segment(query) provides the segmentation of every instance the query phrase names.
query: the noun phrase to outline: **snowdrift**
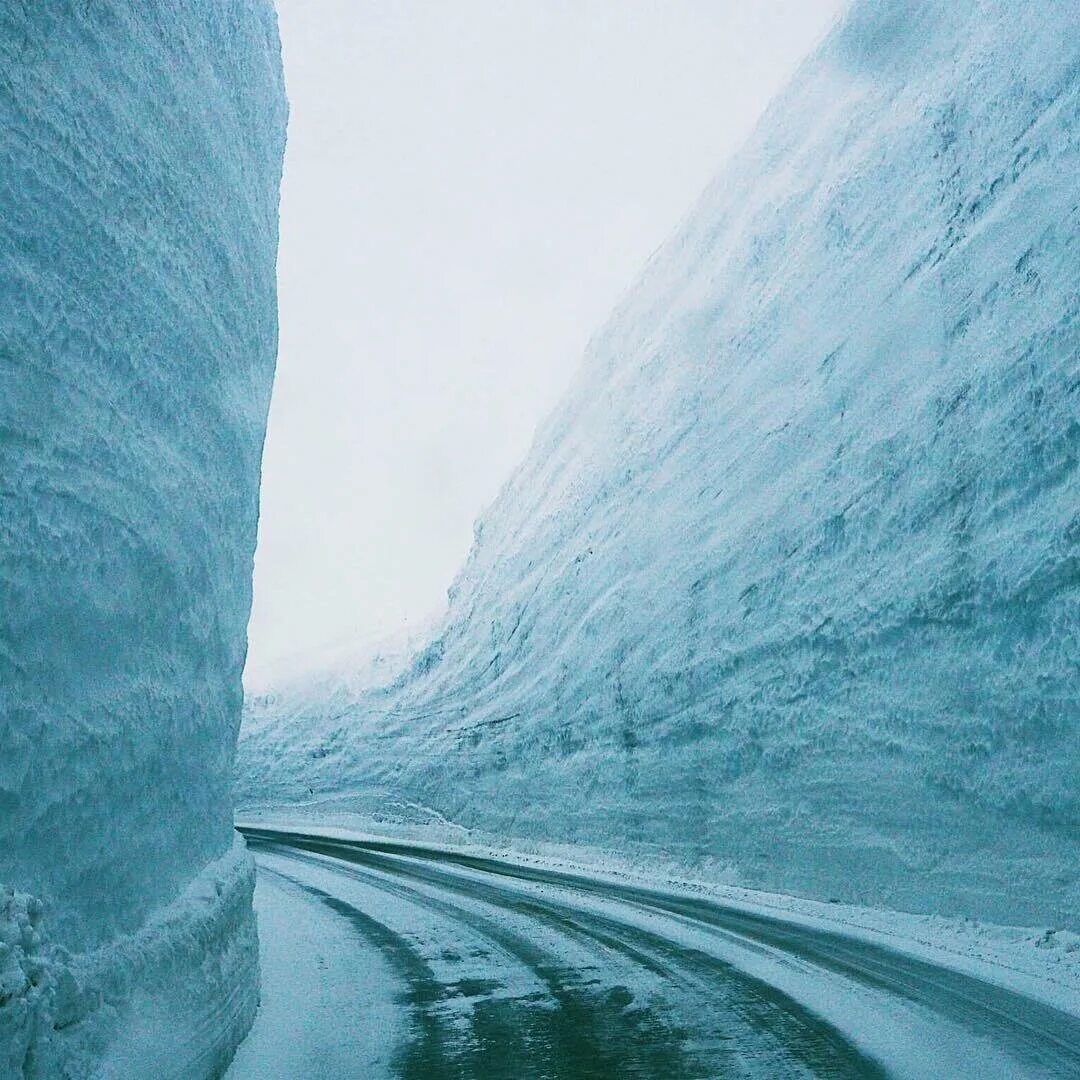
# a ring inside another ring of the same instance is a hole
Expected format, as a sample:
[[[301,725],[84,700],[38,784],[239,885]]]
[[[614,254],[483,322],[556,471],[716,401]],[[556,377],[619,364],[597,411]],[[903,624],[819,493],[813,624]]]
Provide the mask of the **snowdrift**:
[[[209,1075],[223,1063],[250,1022],[257,1000],[257,958],[248,856],[233,846],[231,777],[239,719],[262,443],[276,348],[275,256],[285,109],[275,15],[268,0],[177,4],[156,0],[97,0],[93,3],[4,4],[0,10],[0,741],[0,1076],[152,1075],[167,1061],[169,1075]]]
[[[447,620],[403,675],[362,691],[320,680],[252,702],[240,746],[241,801],[252,807],[331,800],[370,808],[390,797],[471,829],[528,840],[575,843],[673,861],[756,887],[897,908],[1072,925],[1080,908],[1080,365],[1080,162],[1078,122],[1080,47],[1074,0],[857,1],[764,117],[748,145],[715,181],[591,344],[573,389],[540,431],[530,454],[477,526],[475,547],[453,587]]]

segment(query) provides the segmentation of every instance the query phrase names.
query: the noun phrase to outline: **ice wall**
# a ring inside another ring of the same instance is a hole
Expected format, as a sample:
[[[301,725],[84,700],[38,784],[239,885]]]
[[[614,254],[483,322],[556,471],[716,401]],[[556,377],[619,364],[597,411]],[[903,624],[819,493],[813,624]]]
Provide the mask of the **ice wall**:
[[[153,1075],[162,1033],[172,1031],[168,1075],[209,1075],[245,1030],[258,996],[250,866],[231,830],[231,777],[240,710],[261,453],[276,347],[275,258],[285,107],[275,15],[270,0],[61,0],[0,5],[0,886],[0,994],[0,1075]],[[140,1017],[138,1068],[117,1037],[131,1026],[129,1013]]]
[[[771,888],[887,905],[1076,925],[1080,855],[1080,161],[1080,41],[1075,0],[858,1],[769,111],[745,149],[715,182],[591,345],[576,384],[477,529],[476,546],[453,588],[449,620],[402,679],[357,695],[311,686],[253,703],[240,749],[243,799],[252,805],[372,792],[492,833],[630,851]]]

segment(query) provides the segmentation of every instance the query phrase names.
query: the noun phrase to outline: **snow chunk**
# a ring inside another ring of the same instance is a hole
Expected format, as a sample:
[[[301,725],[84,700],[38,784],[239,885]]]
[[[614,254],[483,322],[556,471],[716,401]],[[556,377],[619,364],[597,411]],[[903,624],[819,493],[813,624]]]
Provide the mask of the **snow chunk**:
[[[255,868],[239,836],[230,852],[205,868],[174,903],[156,913],[138,930],[89,953],[74,956],[48,938],[46,910],[41,901],[7,888],[0,893],[0,1078],[43,1080],[58,1076],[127,1077],[152,1074],[167,1067],[168,1075],[209,1076],[223,1069],[255,1014],[258,1003],[257,939],[251,903]]]

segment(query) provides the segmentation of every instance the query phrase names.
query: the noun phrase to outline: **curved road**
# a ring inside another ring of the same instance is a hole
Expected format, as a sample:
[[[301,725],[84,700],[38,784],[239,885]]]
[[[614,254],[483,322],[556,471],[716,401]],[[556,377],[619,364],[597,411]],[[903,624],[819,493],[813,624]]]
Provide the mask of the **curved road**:
[[[1080,1078],[1080,1018],[1010,991],[868,942],[706,900],[406,843],[345,840],[259,828],[242,828],[259,866],[259,908],[264,950],[264,1004],[260,1019],[229,1073],[231,1080],[253,1077],[402,1077],[408,1080],[568,1078],[803,1077]]]

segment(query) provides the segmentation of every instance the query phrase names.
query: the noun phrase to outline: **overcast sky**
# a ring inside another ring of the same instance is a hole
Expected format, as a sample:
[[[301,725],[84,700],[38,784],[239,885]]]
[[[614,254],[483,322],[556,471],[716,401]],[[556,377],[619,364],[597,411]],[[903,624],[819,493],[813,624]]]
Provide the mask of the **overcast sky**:
[[[265,455],[247,684],[256,690],[352,642],[382,636],[442,609],[447,587],[468,550],[474,521],[527,450],[536,426],[567,384],[589,336],[833,19],[844,0],[463,0],[278,0],[291,114],[283,193],[279,266],[281,346]]]

